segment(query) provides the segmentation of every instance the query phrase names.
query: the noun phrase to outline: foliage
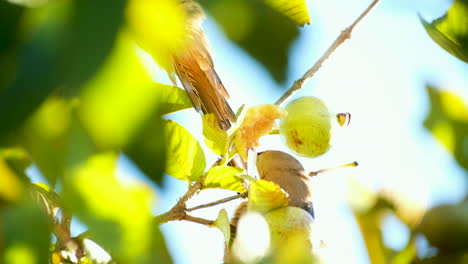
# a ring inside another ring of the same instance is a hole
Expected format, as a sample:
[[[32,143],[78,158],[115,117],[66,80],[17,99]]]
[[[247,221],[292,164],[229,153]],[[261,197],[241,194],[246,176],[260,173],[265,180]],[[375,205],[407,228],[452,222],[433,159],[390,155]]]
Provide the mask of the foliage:
[[[201,144],[191,132],[165,115],[193,107],[184,89],[161,83],[160,76],[153,72],[155,62],[173,78],[172,56],[183,51],[190,41],[186,25],[191,20],[176,0],[28,0],[0,1],[0,126],[0,263],[171,263],[172,259],[158,225],[175,220],[191,221],[218,228],[222,232],[227,250],[236,234],[225,209],[221,209],[215,221],[193,217],[188,213],[198,208],[187,208],[186,201],[201,191],[213,187],[241,193],[201,207],[206,207],[248,195],[247,210],[263,214],[288,206],[288,195],[278,184],[257,178],[249,167],[255,167],[251,159],[260,138],[276,130],[276,119],[285,118],[287,111],[276,105],[263,105],[239,110],[235,121],[229,130],[220,129],[217,115],[205,114],[202,119],[204,144],[219,158],[212,166],[207,166],[207,159]],[[365,190],[370,198],[366,208],[352,207],[373,263],[408,263],[415,261],[440,263],[445,258],[462,259],[466,251],[464,235],[446,244],[447,238],[466,233],[467,211],[465,203],[431,209],[419,225],[422,215],[418,208],[406,208],[395,196]],[[299,34],[298,27],[311,22],[304,0],[272,0],[258,1],[236,0],[204,0],[200,3],[220,25],[229,39],[236,43],[265,67],[276,81],[284,82],[287,70],[288,49]],[[463,168],[468,169],[468,155],[466,151],[468,110],[455,95],[428,86],[431,110],[424,124],[451,153]],[[466,0],[456,0],[447,15],[431,23],[422,22],[433,39],[452,54],[465,61],[467,57]],[[148,181],[163,188],[163,173],[188,183],[188,191],[168,212],[155,217],[152,212],[157,205],[157,194],[147,183],[122,178],[117,168],[120,156],[128,157],[147,177]],[[392,213],[413,231],[406,247],[400,253],[387,249],[382,240],[382,215]],[[261,256],[262,263],[311,262],[317,260],[308,247],[293,241],[275,252]],[[439,255],[419,259],[416,255],[415,237],[418,233],[425,235],[431,244],[441,250]],[[33,166],[39,170],[45,182],[33,183],[27,169]],[[93,253],[90,242],[97,244],[105,254],[105,260]],[[78,221],[89,230],[78,235],[71,236]],[[447,214],[455,224],[448,227],[439,210]]]

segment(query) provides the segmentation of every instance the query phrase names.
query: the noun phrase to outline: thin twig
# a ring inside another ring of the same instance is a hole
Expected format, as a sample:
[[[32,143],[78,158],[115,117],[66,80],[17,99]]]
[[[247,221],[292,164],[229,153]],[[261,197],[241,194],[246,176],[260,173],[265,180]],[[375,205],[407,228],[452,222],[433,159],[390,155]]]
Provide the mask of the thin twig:
[[[293,95],[297,91],[304,87],[306,81],[312,77],[321,67],[322,65],[328,58],[343,42],[351,37],[351,33],[354,28],[370,11],[380,0],[374,0],[361,15],[357,18],[353,24],[341,32],[340,34],[318,61],[299,79],[295,81],[293,85],[275,102],[275,105],[280,105],[288,98]]]
[[[171,209],[167,212],[162,214],[155,217],[155,220],[158,225],[171,221],[176,220],[183,220],[186,215],[186,202],[197,192],[202,188],[204,181],[206,177],[206,173],[198,179],[187,191]]]
[[[186,209],[186,212],[188,212],[204,208],[213,206],[233,200],[240,198],[247,197],[247,192],[232,196],[222,199],[212,202],[205,204]]]
[[[190,221],[193,222],[208,226],[214,226],[214,221],[201,218],[196,217],[189,215],[185,215],[183,219],[182,220]]]

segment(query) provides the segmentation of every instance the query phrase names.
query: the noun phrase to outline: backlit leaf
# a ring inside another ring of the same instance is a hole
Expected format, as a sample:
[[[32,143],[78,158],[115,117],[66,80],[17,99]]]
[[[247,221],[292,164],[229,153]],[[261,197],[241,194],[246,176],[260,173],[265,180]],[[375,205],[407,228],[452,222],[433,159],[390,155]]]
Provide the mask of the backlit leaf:
[[[226,248],[229,244],[229,243],[231,236],[231,227],[227,212],[225,209],[221,209],[218,214],[218,216],[214,223],[214,224],[223,234]]]
[[[203,133],[205,140],[205,142],[208,147],[212,151],[216,154],[220,155],[224,155],[228,152],[229,137],[228,133],[224,130],[219,128],[218,121],[215,115],[211,113],[203,115]]]
[[[263,65],[277,82],[283,82],[286,77],[288,62],[288,53],[290,46],[297,37],[299,32],[297,26],[283,15],[270,7],[264,1],[240,0],[202,0],[201,3],[213,17],[222,28],[229,39],[237,44]]]
[[[456,57],[468,63],[468,1],[464,0],[455,0],[446,14],[430,23],[421,18],[420,19],[426,30],[434,41],[443,48]]]
[[[242,168],[227,166],[214,166],[207,172],[205,180],[203,183],[203,188],[219,188],[236,191],[237,192],[245,192],[246,190],[243,184],[243,180],[240,176],[243,172]]]
[[[272,7],[274,9],[286,16],[299,25],[310,24],[310,19],[307,7],[305,0],[265,0],[265,3]]]
[[[468,139],[468,108],[459,97],[448,91],[440,91],[434,87],[430,86],[426,86],[430,101],[430,110],[423,124],[454,157],[462,168],[468,169],[468,154],[465,143]]]
[[[30,19],[31,28],[27,33],[27,42],[22,46],[21,53],[17,59],[18,68],[15,76],[5,88],[0,90],[0,112],[5,114],[0,115],[0,137],[11,135],[19,125],[54,91],[60,89],[62,93],[74,95],[94,74],[104,61],[112,47],[118,28],[121,26],[126,0],[76,0],[74,1],[54,1],[43,8],[37,9],[36,18],[33,14]],[[16,34],[24,34],[19,30]],[[106,18],[101,17],[106,13]]]
[[[187,181],[195,181],[203,174],[206,166],[205,156],[199,143],[184,127],[172,120],[164,120],[164,128],[166,143],[166,149],[167,157],[165,170],[167,174],[179,179]]]
[[[139,45],[153,56],[160,66],[167,70],[172,70],[171,62],[172,55],[179,51],[184,45],[187,39],[186,19],[186,15],[178,1],[174,0],[160,0],[156,1],[148,0],[131,0],[127,7],[126,16],[129,27],[135,39]]]
[[[145,124],[145,122],[152,122],[161,113],[168,113],[191,107],[191,104],[185,92],[181,88],[160,84],[153,81],[150,73],[143,63],[138,53],[138,48],[132,41],[127,31],[119,35],[114,49],[103,67],[87,86],[83,93],[80,114],[86,127],[99,145],[103,147],[119,148],[128,144]]]
[[[49,250],[51,233],[48,219],[44,212],[27,196],[24,196],[21,202],[3,209],[0,215],[0,228],[2,231],[2,244],[0,244],[0,257],[1,263],[9,264],[24,263],[49,263]]]
[[[151,213],[154,203],[154,193],[148,186],[141,183],[133,182],[120,183],[117,179],[115,172],[117,155],[109,153],[93,156],[79,166],[69,172],[65,181],[63,195],[67,208],[71,209],[82,222],[88,226],[92,239],[108,251],[117,263],[148,263],[160,257],[155,256],[154,242],[152,238],[155,227]],[[159,246],[164,246],[160,241]]]
[[[267,212],[280,207],[286,207],[289,202],[287,194],[277,185],[273,182],[260,179],[256,180],[251,180],[250,182],[249,191],[248,210],[253,210],[261,212]]]

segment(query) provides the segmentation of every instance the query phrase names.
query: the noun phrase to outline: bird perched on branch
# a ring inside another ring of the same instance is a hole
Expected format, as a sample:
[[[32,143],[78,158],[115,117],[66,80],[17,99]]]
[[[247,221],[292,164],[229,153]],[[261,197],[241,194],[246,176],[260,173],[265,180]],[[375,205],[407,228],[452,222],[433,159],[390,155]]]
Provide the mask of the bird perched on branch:
[[[214,68],[214,65],[208,47],[207,40],[202,28],[202,23],[205,18],[205,14],[199,4],[192,0],[179,0],[180,3],[187,16],[187,23],[188,43],[184,50],[173,56],[173,65],[174,69],[196,110],[205,113],[213,113],[218,117],[220,128],[227,130],[234,120],[235,115],[227,101],[229,96],[224,86]]]
[[[297,159],[287,153],[279,151],[266,151],[258,154],[256,166],[261,179],[267,180],[275,183],[283,189],[288,194],[289,204],[287,205],[301,208],[308,212],[314,218],[314,213],[312,201],[312,195],[311,178]]]

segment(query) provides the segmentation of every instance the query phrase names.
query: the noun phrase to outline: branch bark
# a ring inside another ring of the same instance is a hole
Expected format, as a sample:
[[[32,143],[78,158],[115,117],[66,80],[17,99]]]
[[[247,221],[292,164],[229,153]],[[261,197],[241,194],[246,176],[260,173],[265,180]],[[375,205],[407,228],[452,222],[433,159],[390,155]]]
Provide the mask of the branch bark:
[[[339,35],[327,50],[319,59],[302,77],[295,81],[291,87],[275,102],[275,105],[280,105],[287,99],[300,89],[302,89],[308,79],[315,75],[316,72],[320,69],[322,65],[337,48],[345,41],[351,37],[351,34],[354,28],[371,10],[380,0],[374,0],[367,8],[354,22],[354,23],[344,30]]]

